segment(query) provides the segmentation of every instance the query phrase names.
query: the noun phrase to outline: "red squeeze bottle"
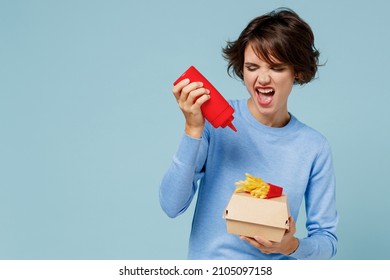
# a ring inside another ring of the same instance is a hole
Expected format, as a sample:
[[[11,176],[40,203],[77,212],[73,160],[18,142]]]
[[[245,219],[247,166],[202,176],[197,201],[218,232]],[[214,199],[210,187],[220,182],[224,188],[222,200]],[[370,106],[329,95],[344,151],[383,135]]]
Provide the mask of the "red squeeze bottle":
[[[233,117],[234,110],[226,100],[210,82],[193,66],[190,66],[174,83],[174,85],[187,78],[192,82],[202,82],[204,87],[210,91],[210,99],[203,104],[202,104],[201,108],[203,116],[216,128],[220,127],[224,128],[228,125],[233,131],[237,132],[237,130],[232,123],[234,116]]]

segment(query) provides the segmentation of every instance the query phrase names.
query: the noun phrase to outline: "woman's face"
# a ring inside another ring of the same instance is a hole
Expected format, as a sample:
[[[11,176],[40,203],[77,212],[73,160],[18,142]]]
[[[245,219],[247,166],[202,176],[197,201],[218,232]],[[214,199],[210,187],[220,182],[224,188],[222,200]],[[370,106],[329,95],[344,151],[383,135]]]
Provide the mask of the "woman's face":
[[[287,107],[287,101],[293,86],[295,78],[294,71],[292,66],[276,62],[274,65],[270,65],[256,55],[250,43],[245,49],[244,58],[243,74],[245,86],[250,94],[248,102],[248,106],[251,113],[257,120],[265,125],[276,127],[282,127],[286,125],[290,118]]]

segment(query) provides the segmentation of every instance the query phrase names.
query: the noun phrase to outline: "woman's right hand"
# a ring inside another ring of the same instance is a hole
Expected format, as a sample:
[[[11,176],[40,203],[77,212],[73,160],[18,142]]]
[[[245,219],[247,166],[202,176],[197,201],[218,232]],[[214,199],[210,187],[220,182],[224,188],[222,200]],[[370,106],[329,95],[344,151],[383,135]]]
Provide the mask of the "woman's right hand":
[[[200,106],[210,99],[210,91],[204,88],[202,82],[194,82],[190,83],[189,79],[184,79],[178,83],[173,87],[172,91],[178,103],[179,107],[183,113],[186,121],[185,126],[185,133],[190,136],[196,138],[200,138],[202,134],[205,122]]]

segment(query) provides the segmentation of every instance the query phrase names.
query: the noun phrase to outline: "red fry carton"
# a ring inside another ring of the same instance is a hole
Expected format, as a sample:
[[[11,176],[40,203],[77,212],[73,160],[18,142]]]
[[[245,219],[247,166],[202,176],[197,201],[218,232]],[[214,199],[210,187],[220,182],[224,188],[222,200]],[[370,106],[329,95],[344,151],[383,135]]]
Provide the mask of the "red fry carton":
[[[283,190],[283,188],[272,184],[268,183],[269,187],[270,187],[268,192],[266,196],[267,200],[269,198],[279,197],[282,196]]]

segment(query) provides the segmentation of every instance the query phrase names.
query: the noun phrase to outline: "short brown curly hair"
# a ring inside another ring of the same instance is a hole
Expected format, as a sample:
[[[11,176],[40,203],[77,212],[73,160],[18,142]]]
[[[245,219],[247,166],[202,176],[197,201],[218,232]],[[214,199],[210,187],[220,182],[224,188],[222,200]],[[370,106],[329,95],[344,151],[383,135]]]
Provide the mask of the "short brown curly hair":
[[[301,85],[309,82],[315,77],[319,64],[319,52],[314,45],[314,35],[310,26],[293,11],[287,8],[280,8],[267,14],[254,18],[242,32],[237,40],[229,42],[223,50],[223,56],[228,62],[228,73],[232,72],[236,76],[243,80],[244,52],[249,43],[253,46],[257,55],[270,65],[275,64],[275,60],[292,66],[296,75],[295,83]]]

